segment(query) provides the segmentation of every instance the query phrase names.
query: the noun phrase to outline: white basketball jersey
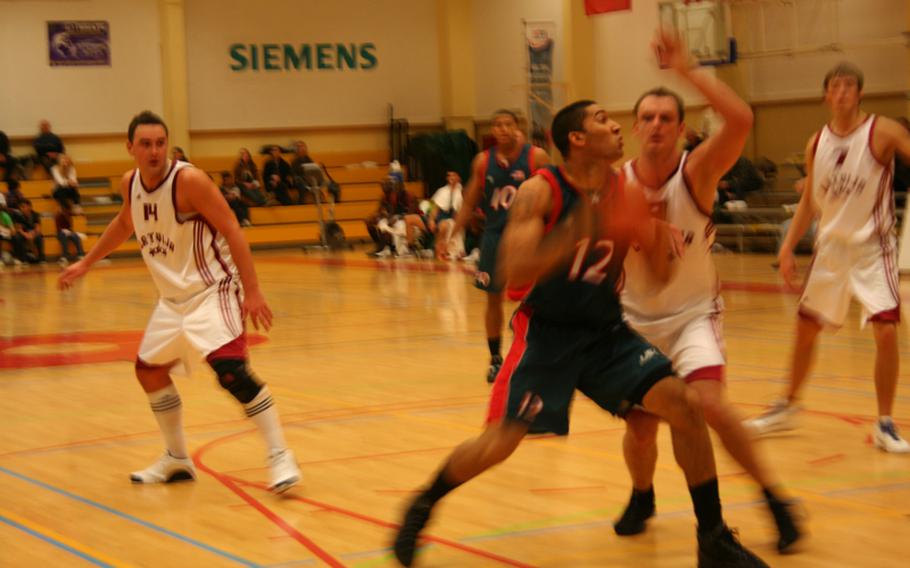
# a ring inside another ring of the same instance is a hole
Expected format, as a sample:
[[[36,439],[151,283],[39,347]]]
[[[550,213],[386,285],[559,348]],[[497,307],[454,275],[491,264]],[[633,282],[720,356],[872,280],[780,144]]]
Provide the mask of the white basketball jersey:
[[[662,286],[653,280],[643,253],[635,247],[630,247],[625,263],[626,276],[622,296],[626,317],[635,328],[647,328],[650,324],[671,323],[679,316],[717,312],[721,309],[718,280],[711,253],[715,235],[715,229],[710,217],[699,210],[683,175],[688,153],[683,153],[677,170],[663,186],[657,189],[644,186],[636,175],[634,161],[624,164],[626,179],[638,181],[642,186],[653,215],[672,224],[683,233],[685,245],[683,256],[675,261],[678,265],[670,281]]]
[[[139,243],[142,255],[162,298],[178,301],[188,298],[211,286],[227,286],[232,279],[236,282],[239,278],[225,239],[200,215],[193,215],[186,218],[179,216],[176,207],[176,191],[179,181],[179,173],[182,169],[193,166],[184,162],[173,162],[165,178],[155,188],[146,188],[137,169],[133,173],[130,185],[130,209],[136,237]]]
[[[832,132],[828,125],[824,126],[816,139],[812,177],[812,198],[819,215],[817,237],[819,241],[833,239],[850,243],[861,243],[887,235],[893,230],[895,222],[894,201],[892,183],[893,163],[881,164],[871,151],[871,140],[877,119],[875,115],[869,115],[865,121],[852,132],[842,137]]]

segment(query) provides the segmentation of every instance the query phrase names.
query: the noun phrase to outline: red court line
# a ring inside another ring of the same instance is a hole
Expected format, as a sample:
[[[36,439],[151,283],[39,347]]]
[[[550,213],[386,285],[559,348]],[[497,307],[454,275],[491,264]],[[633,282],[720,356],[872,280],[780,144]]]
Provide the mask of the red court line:
[[[838,461],[846,457],[846,455],[842,453],[835,454],[807,461],[808,464],[815,465],[825,465],[834,462]]]
[[[199,469],[213,477],[281,529],[290,537],[296,540],[325,563],[335,568],[344,568],[343,564],[321,548],[314,542],[288,523],[282,518],[238,486],[234,479],[220,473],[204,464],[201,459],[205,452],[215,446],[252,432],[250,429],[239,433],[216,439],[200,447],[193,455],[193,461]]]
[[[510,566],[521,568],[533,568],[533,566],[525,563],[446,539],[425,534],[421,539],[453,548],[473,555],[491,560]],[[295,495],[291,495],[287,498],[323,508],[329,511],[385,528],[397,529],[400,525],[318,501]],[[264,484],[246,481],[238,478],[232,478],[237,484],[267,490]]]

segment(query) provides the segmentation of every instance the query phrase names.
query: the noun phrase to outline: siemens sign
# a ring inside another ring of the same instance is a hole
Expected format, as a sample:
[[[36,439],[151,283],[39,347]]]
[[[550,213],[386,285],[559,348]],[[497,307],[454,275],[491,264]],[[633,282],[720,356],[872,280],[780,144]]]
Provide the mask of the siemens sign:
[[[378,64],[375,44],[370,42],[358,44],[353,43],[277,44],[273,43],[259,44],[248,44],[236,43],[229,46],[229,54],[231,61],[230,69],[236,72],[254,71],[329,70],[359,69],[364,70],[374,69]]]

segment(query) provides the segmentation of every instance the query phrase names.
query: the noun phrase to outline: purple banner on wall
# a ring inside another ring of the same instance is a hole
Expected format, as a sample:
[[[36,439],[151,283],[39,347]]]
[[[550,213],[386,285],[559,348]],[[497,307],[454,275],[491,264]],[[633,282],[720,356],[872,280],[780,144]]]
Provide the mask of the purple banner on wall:
[[[108,21],[48,21],[48,32],[49,61],[51,66],[111,66],[109,25]]]

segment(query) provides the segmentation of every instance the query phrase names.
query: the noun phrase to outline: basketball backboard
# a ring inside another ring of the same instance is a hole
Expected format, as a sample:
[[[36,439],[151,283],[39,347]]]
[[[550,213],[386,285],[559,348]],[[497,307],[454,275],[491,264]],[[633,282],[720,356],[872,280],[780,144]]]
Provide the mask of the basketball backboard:
[[[718,65],[734,63],[737,57],[735,41],[730,24],[729,8],[725,2],[718,0],[698,0],[688,1],[677,0],[673,1],[662,1],[658,5],[660,25],[675,27],[685,40],[691,54],[703,65]]]

